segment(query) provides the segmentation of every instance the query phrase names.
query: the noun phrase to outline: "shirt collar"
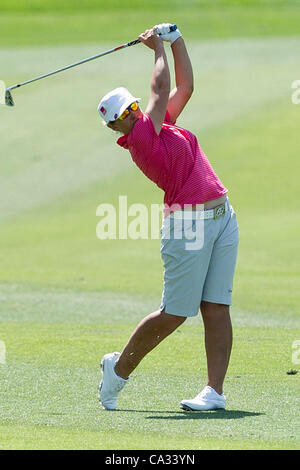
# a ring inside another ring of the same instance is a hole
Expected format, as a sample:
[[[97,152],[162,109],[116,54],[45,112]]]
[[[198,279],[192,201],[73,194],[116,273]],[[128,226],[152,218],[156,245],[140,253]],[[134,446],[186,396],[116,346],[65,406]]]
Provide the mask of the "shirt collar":
[[[117,140],[117,144],[126,149],[128,149],[128,135],[130,134],[126,134],[122,136]]]
[[[129,137],[132,133],[135,126],[139,121],[143,119],[144,115],[145,114],[143,112],[143,116],[140,117],[140,119],[138,119],[133,127],[129,133],[130,134],[125,134],[122,136],[117,140],[117,144],[126,149],[129,149],[129,142],[128,144]]]

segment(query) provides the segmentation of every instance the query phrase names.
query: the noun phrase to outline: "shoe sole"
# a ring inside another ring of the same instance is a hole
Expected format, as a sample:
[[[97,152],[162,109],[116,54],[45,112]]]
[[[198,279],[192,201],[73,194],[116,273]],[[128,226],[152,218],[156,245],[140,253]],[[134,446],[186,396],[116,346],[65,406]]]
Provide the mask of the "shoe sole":
[[[180,404],[180,408],[185,411],[189,411],[193,412],[194,411],[210,411],[223,409],[224,411],[225,409],[224,407],[220,407],[212,408],[208,410],[206,410],[194,409],[184,404]]]
[[[103,379],[104,367],[104,359],[102,359],[100,363],[100,371],[102,374],[102,378],[99,384],[98,389],[98,398],[100,403],[103,404],[101,403],[100,394],[102,386]]]
[[[105,409],[104,405],[102,403],[100,396],[101,391],[102,387],[104,371],[104,358],[103,358],[100,363],[100,370],[102,374],[102,378],[99,384],[98,389],[98,399],[102,407]]]
[[[103,404],[100,397],[100,394],[102,386],[104,373],[104,363],[107,358],[105,354],[100,363],[100,370],[102,374],[102,379],[98,387],[98,398],[101,405],[104,410],[108,410],[113,411],[117,408],[111,408],[107,407],[104,405]]]

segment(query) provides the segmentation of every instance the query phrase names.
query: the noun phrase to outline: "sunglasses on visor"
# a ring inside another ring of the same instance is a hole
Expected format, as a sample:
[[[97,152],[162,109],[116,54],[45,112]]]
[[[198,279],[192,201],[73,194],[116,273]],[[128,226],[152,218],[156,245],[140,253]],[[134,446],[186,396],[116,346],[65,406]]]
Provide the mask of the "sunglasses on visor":
[[[127,107],[118,119],[122,121],[123,120],[130,114],[130,110],[135,111],[138,109],[138,104],[137,102],[133,102],[130,106]]]

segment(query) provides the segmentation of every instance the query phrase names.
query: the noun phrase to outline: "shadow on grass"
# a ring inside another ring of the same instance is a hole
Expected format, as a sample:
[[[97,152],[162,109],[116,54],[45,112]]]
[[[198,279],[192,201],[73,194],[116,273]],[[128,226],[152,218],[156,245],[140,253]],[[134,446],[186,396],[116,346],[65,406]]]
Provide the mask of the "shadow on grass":
[[[116,411],[120,411],[138,413],[160,413],[160,415],[148,416],[144,419],[172,420],[199,419],[239,419],[256,416],[264,415],[265,413],[245,411],[241,410],[226,410],[202,411],[172,411],[144,410],[140,410],[120,409]]]

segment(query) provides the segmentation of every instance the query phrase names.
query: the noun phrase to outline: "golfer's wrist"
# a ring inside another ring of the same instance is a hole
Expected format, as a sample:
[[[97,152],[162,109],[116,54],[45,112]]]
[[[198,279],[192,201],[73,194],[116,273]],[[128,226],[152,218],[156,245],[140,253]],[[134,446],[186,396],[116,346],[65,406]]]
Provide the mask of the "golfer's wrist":
[[[165,50],[163,42],[159,37],[158,40],[155,45],[154,51],[159,54],[161,54],[165,53]]]
[[[184,40],[182,36],[181,35],[177,37],[171,44],[171,48],[175,47],[173,46],[177,47],[181,44],[184,43]]]

